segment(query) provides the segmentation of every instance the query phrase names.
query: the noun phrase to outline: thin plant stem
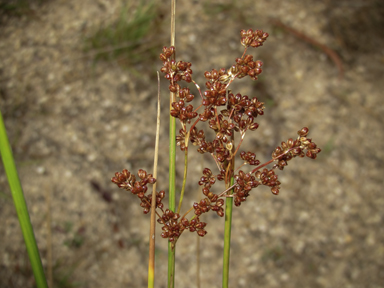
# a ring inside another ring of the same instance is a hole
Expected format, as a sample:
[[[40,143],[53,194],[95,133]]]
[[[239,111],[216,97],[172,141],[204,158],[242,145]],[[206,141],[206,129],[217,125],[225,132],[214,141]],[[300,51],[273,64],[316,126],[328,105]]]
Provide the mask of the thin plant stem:
[[[224,242],[223,261],[222,288],[228,288],[229,274],[230,249],[231,237],[232,214],[233,204],[233,197],[227,197],[225,204],[225,219]],[[230,181],[226,183],[227,189],[234,185],[234,177],[233,173],[235,165],[234,150],[235,147],[232,144],[232,149],[231,153],[233,156],[231,160],[227,169],[227,173],[229,172],[230,177]],[[228,195],[233,195],[233,190],[228,191]],[[234,145],[234,135],[232,135],[231,140]]]
[[[175,182],[176,176],[176,119],[170,115],[169,140],[169,208],[171,211],[175,211],[175,202],[176,186]],[[168,288],[174,288],[175,272],[175,245],[169,241],[168,246]],[[176,4],[176,0],[171,0],[171,46],[175,46],[175,31],[176,27],[175,24]],[[170,111],[172,108],[172,103],[175,102],[175,93],[170,92]],[[175,54],[172,56],[175,57]]]
[[[227,197],[226,199],[225,210],[225,224],[224,241],[223,262],[223,270],[222,287],[224,288],[228,288],[229,272],[230,249],[231,233],[232,213],[233,201],[233,197]],[[231,187],[234,183],[234,179],[235,178],[231,177],[230,185]],[[231,195],[232,193],[233,192],[228,193]]]
[[[149,253],[148,276],[148,288],[154,288],[155,272],[155,241],[156,219],[156,189],[157,185],[154,182],[152,194],[151,213],[150,229],[149,246]],[[155,146],[154,165],[154,169],[153,174],[154,178],[157,178],[158,156],[159,145],[160,123],[160,77],[157,71],[158,85],[158,94],[157,117],[157,122],[156,135]]]
[[[170,115],[170,139],[169,144],[170,142],[169,149],[169,208],[171,211],[175,211],[176,187],[175,188],[176,171],[175,167],[176,163],[175,164],[176,156],[176,119]],[[175,259],[175,247],[173,243],[169,242],[168,245],[168,288],[174,288],[174,277],[175,267],[174,263]]]
[[[182,219],[186,217],[186,215],[187,215],[193,210],[195,209],[192,207],[185,213],[184,213],[182,217],[180,218]],[[196,216],[195,214],[190,220],[194,219]]]
[[[200,242],[201,242],[200,238],[202,237],[196,237],[196,287],[199,288],[201,287],[201,279],[200,274],[201,264],[200,266],[201,255]],[[196,191],[197,197],[196,195],[196,199],[201,199],[200,189],[197,189]],[[201,169],[204,165],[204,157],[201,157]]]
[[[284,153],[264,163],[253,169],[250,173],[252,174],[264,167],[268,165],[282,157],[290,152],[296,148],[294,147],[287,149]],[[237,185],[235,184],[231,184],[231,185],[218,195],[218,197],[223,197],[225,194],[230,195],[232,194],[228,193],[231,190]],[[240,169],[240,167],[239,166],[236,170]],[[242,165],[244,165],[243,163]]]
[[[182,189],[181,191],[179,203],[177,211],[178,215],[180,212],[182,203],[185,190],[187,176],[188,160],[188,135],[185,140],[185,145],[186,145],[185,149],[184,166],[184,171]]]
[[[39,253],[29,215],[26,202],[18,175],[13,156],[3,120],[1,112],[0,113],[0,151],[6,174],[10,187],[14,203],[23,235],[34,276],[37,288],[48,288],[47,282],[42,265]]]

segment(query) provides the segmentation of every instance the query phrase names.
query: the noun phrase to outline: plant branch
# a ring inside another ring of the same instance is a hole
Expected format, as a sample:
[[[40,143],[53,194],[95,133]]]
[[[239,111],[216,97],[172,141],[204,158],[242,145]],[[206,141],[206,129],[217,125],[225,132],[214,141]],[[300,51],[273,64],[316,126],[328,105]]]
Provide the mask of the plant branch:
[[[189,136],[189,132],[188,132],[185,138],[185,147],[184,166],[184,171],[182,188],[180,197],[179,204],[177,211],[178,215],[180,212],[182,203],[184,195],[186,183],[187,176],[188,162],[188,148]]]

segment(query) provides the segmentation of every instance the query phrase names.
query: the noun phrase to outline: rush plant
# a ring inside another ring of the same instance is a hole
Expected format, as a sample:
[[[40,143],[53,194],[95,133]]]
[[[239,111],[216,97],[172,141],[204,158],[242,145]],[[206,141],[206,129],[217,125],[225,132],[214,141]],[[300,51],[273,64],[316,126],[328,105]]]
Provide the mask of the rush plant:
[[[262,163],[258,160],[255,151],[245,151],[240,148],[246,135],[256,132],[259,126],[256,119],[264,114],[264,103],[256,97],[232,92],[229,88],[234,81],[241,78],[249,78],[255,82],[262,71],[263,62],[256,60],[249,50],[262,46],[269,36],[265,31],[248,29],[240,31],[240,43],[244,48],[243,54],[235,60],[231,67],[211,70],[204,73],[206,80],[204,90],[193,80],[192,63],[175,59],[175,46],[164,47],[160,56],[162,66],[160,70],[169,82],[169,90],[174,97],[171,101],[170,116],[178,120],[180,127],[174,140],[179,148],[184,154],[184,173],[178,206],[168,207],[162,201],[170,188],[166,187],[151,194],[147,193],[148,186],[156,183],[156,178],[150,173],[141,169],[137,172],[137,176],[125,169],[115,173],[111,180],[120,188],[129,191],[139,198],[138,204],[143,208],[144,215],[153,210],[157,214],[157,221],[161,226],[161,237],[167,239],[170,244],[171,261],[168,287],[174,287],[174,252],[179,238],[188,231],[203,237],[207,234],[208,227],[203,214],[214,213],[221,217],[225,216],[225,232],[223,260],[223,287],[228,287],[230,239],[233,202],[239,208],[258,186],[268,186],[274,195],[278,195],[282,187],[275,170],[283,170],[293,158],[306,158],[315,159],[321,150],[308,136],[309,130],[306,126],[297,131],[297,136],[284,141],[274,149],[269,161]],[[188,153],[193,146],[201,154],[209,154],[217,169],[204,168],[198,178],[193,180],[200,189],[205,198],[195,202],[187,211],[180,211],[186,187],[188,162]],[[197,90],[193,92],[186,85],[191,82],[195,84]],[[196,95],[200,102],[197,107],[191,104]],[[169,203],[175,203],[172,198]]]
[[[308,136],[310,130],[306,127],[299,129],[296,136],[283,142],[273,150],[270,161],[262,163],[258,160],[254,151],[240,150],[245,136],[258,130],[257,118],[264,114],[264,104],[257,97],[233,93],[229,88],[234,81],[241,78],[256,80],[262,71],[263,62],[255,59],[247,50],[262,46],[270,35],[260,30],[241,30],[240,35],[240,43],[244,47],[244,51],[229,68],[213,69],[204,73],[206,80],[204,91],[193,81],[192,63],[175,59],[174,33],[175,29],[175,0],[172,0],[171,37],[171,47],[164,47],[160,55],[162,65],[161,71],[169,82],[170,100],[170,153],[169,186],[158,191],[156,185],[156,156],[153,175],[141,169],[135,174],[125,169],[115,173],[111,180],[120,188],[128,191],[140,198],[138,202],[145,214],[151,213],[150,250],[148,277],[148,287],[154,287],[154,245],[156,216],[161,228],[161,237],[167,239],[169,244],[168,271],[168,287],[174,287],[175,267],[175,249],[179,238],[188,231],[202,237],[206,236],[208,228],[203,214],[214,213],[221,217],[225,216],[225,224],[222,287],[228,287],[232,205],[241,206],[258,186],[268,186],[274,195],[279,195],[281,184],[275,170],[283,170],[293,158],[306,158],[315,159],[321,150]],[[0,152],[10,186],[37,287],[42,288],[48,287],[25,200],[17,172],[2,116],[0,112]],[[217,169],[204,168],[198,178],[192,180],[200,189],[205,198],[195,202],[187,211],[181,211],[187,179],[188,154],[193,145],[200,154],[209,154]],[[175,183],[175,164],[176,144],[184,154],[184,171],[178,205],[176,208]],[[189,83],[194,83],[196,87],[195,93],[185,86]],[[192,106],[195,95],[201,101],[197,107]],[[162,202],[167,192],[170,201],[167,206]],[[153,187],[152,194],[147,193],[149,184]],[[176,135],[176,119],[180,126]]]

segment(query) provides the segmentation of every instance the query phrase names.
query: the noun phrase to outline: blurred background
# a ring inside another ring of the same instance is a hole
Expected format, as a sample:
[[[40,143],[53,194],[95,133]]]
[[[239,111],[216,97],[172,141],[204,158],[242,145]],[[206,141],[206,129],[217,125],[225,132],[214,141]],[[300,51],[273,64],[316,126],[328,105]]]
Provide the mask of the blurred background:
[[[262,29],[271,35],[263,46],[249,51],[255,58],[264,61],[263,72],[256,83],[247,78],[236,81],[231,87],[233,92],[258,97],[265,105],[265,115],[259,118],[260,129],[246,136],[242,149],[255,152],[261,161],[269,161],[272,150],[305,126],[310,128],[310,136],[322,150],[317,160],[295,159],[279,174],[282,189],[276,197],[265,187],[258,187],[241,207],[234,208],[231,253],[230,287],[384,287],[384,243],[383,146],[384,4],[381,0],[322,1],[318,0],[264,1],[244,0],[196,1],[177,2],[176,59],[192,62],[193,79],[204,88],[204,71],[230,67],[243,51],[239,41],[241,29]],[[163,46],[169,46],[170,1],[70,0],[0,1],[0,105],[18,168],[44,267],[52,271],[53,287],[146,287],[149,217],[143,214],[137,198],[113,185],[110,180],[114,173],[125,168],[135,173],[140,168],[152,171],[156,118],[157,72],[163,65],[157,57]],[[34,287],[33,277],[4,170],[0,166],[0,287]],[[200,239],[200,287],[221,287],[221,279],[224,220],[209,212],[201,218],[208,223],[206,236]],[[186,233],[178,242],[176,268],[176,287],[197,287],[196,234]],[[168,83],[162,76],[162,120],[158,189],[167,191],[168,147]],[[197,183],[204,167],[215,167],[209,157],[197,157],[198,153],[192,149],[184,210],[202,196]],[[167,242],[159,237],[156,246],[156,287],[166,287]],[[183,155],[179,153],[178,177],[182,175]],[[189,87],[198,96],[194,86]]]

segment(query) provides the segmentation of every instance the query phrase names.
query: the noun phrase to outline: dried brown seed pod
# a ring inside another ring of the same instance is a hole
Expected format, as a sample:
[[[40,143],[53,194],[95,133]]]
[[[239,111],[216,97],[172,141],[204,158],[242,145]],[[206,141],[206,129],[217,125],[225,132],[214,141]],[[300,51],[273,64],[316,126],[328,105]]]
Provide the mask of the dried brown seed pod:
[[[298,135],[301,137],[306,137],[308,135],[309,131],[310,130],[306,127],[303,127],[302,129],[298,131]]]

